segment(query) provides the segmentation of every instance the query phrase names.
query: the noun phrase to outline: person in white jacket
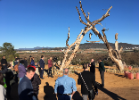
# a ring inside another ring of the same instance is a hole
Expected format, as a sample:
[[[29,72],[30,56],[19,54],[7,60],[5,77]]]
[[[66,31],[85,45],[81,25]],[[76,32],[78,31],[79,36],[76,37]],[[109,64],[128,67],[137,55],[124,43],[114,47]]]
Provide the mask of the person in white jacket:
[[[3,85],[4,85],[3,78],[3,76],[1,72],[0,75],[0,100],[6,100],[6,90]]]

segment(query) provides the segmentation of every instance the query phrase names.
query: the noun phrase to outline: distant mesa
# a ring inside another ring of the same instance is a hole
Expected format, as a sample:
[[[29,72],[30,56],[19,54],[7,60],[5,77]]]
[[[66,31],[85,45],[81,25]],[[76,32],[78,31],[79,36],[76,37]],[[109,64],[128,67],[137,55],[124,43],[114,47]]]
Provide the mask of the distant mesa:
[[[96,48],[107,49],[106,45],[103,43],[83,43],[85,44],[80,44],[80,49],[85,49]],[[65,49],[66,47],[37,47],[39,46],[32,48],[20,48],[15,50],[42,50],[42,49],[43,48],[43,50],[58,50]],[[126,43],[119,43],[119,49],[122,45],[123,49],[138,49],[139,51],[139,45],[130,44]],[[113,43],[108,43],[114,48],[115,48],[115,44]],[[72,48],[74,48],[73,46]]]

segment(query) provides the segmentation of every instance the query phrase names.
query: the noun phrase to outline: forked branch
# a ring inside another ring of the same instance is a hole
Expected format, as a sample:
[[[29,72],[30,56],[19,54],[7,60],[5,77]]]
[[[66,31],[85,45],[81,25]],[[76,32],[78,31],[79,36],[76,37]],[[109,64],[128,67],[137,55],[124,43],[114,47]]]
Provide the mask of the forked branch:
[[[96,24],[100,24],[101,26],[101,23],[99,23],[111,14],[109,14],[111,7],[112,9],[112,5],[107,11],[106,14],[105,14],[99,19],[92,22],[89,20],[89,13],[90,15],[89,11],[87,17],[82,7],[81,1],[79,2],[80,4],[80,8],[87,22],[86,24],[81,18],[80,13],[78,7],[76,7],[79,17],[80,22],[85,25],[86,25],[83,31],[83,28],[82,30],[78,36],[75,42],[70,45],[68,43],[70,36],[69,38],[69,34],[67,40],[66,39],[66,44],[68,48],[67,49],[65,53],[64,58],[62,62],[61,68],[59,69],[63,69],[64,67],[68,67],[68,66],[71,62],[71,61],[75,56],[79,48],[81,42],[83,38],[88,31],[92,30],[95,34],[96,35],[104,42],[109,49],[112,47],[108,44],[108,40],[107,42],[106,36],[104,32],[105,30],[103,32],[103,37],[101,34],[95,27]],[[74,46],[75,44],[75,48],[72,53],[69,57],[70,58],[67,58],[68,54],[68,51],[69,53],[71,47]],[[101,42],[99,41],[86,41],[89,42],[93,43],[97,42]]]

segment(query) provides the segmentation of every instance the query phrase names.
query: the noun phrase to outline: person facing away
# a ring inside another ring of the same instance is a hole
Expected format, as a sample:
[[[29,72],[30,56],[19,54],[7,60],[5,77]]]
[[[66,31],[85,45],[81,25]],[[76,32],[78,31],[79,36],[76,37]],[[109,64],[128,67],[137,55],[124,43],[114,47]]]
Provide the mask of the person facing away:
[[[104,75],[105,69],[104,64],[100,58],[99,63],[99,68],[101,79],[102,83],[102,87],[104,87]]]
[[[35,66],[34,57],[33,58],[32,56],[30,65]]]
[[[44,79],[43,76],[45,64],[44,61],[44,56],[42,55],[40,60],[39,63],[41,69],[40,72],[40,78],[43,79]]]
[[[92,76],[95,82],[95,63],[94,59],[91,59],[91,64],[89,65],[90,69],[90,72],[93,73],[93,76]]]
[[[28,63],[27,62],[27,58],[25,56],[24,61],[24,67],[27,68]]]
[[[51,56],[49,60],[48,58],[48,69],[49,67],[48,78],[49,76],[53,77],[52,74],[52,67],[53,65],[52,58]]]
[[[33,77],[35,73],[35,69],[32,67],[28,67],[27,70],[26,75],[23,77],[18,86],[18,91],[19,99],[22,100],[37,100],[37,99],[34,94],[33,87],[31,81],[31,80]]]
[[[97,85],[96,84],[93,78],[95,78],[91,76],[93,76],[93,73],[89,72],[87,64],[83,64],[83,67],[84,71],[79,74],[78,80],[78,84],[81,85],[81,91],[83,98],[83,100],[88,100],[88,93],[87,86],[89,90],[92,90],[93,89],[92,85],[93,85],[95,89],[95,93],[98,93]],[[85,85],[86,82],[87,88]],[[93,100],[91,99],[89,98],[89,100]],[[82,74],[82,78],[81,76]],[[85,83],[83,82],[85,81]],[[84,78],[84,81],[83,80]]]
[[[76,83],[74,79],[69,77],[68,78],[68,74],[69,70],[67,68],[63,70],[63,74],[65,74],[63,76],[58,78],[55,83],[55,87],[54,91],[56,95],[57,93],[58,99],[59,100],[71,100],[72,98],[72,97],[77,90],[76,85]]]
[[[41,83],[41,81],[38,75],[37,76],[36,72],[31,80],[32,85],[33,87],[34,93],[36,97],[37,98],[38,98],[39,86]],[[36,71],[36,67],[34,66],[30,66],[30,65],[27,67],[33,67]]]
[[[21,60],[19,65],[18,68],[18,72],[19,82],[20,82],[26,73],[26,70],[24,66],[24,60]]]
[[[1,72],[0,73],[0,100],[6,100],[6,90],[3,85],[4,85],[3,78],[3,76]]]

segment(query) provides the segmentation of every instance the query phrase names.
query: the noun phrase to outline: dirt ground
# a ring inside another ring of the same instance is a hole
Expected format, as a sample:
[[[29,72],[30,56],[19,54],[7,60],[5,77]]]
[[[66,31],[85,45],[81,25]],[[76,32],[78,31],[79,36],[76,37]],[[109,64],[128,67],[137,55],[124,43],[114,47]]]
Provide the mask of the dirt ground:
[[[109,73],[105,72],[104,77],[104,81],[105,85],[104,88],[100,88],[99,85],[100,82],[101,84],[100,74],[98,70],[98,68],[96,68],[96,80],[98,87],[98,96],[97,94],[94,100],[139,100],[139,80],[135,79],[132,80],[125,78],[123,74],[117,74]],[[38,96],[39,100],[57,100],[56,97],[56,95],[54,93],[54,89],[55,81],[59,76],[54,76],[54,78],[49,78],[46,76],[45,75],[43,80],[40,81],[42,82],[39,88],[39,94]],[[81,86],[77,84],[78,75],[74,74],[69,74],[70,77],[74,78],[76,82],[77,90],[76,94],[73,100],[82,100],[81,98],[80,89],[81,91]],[[83,69],[79,69],[80,71]]]

